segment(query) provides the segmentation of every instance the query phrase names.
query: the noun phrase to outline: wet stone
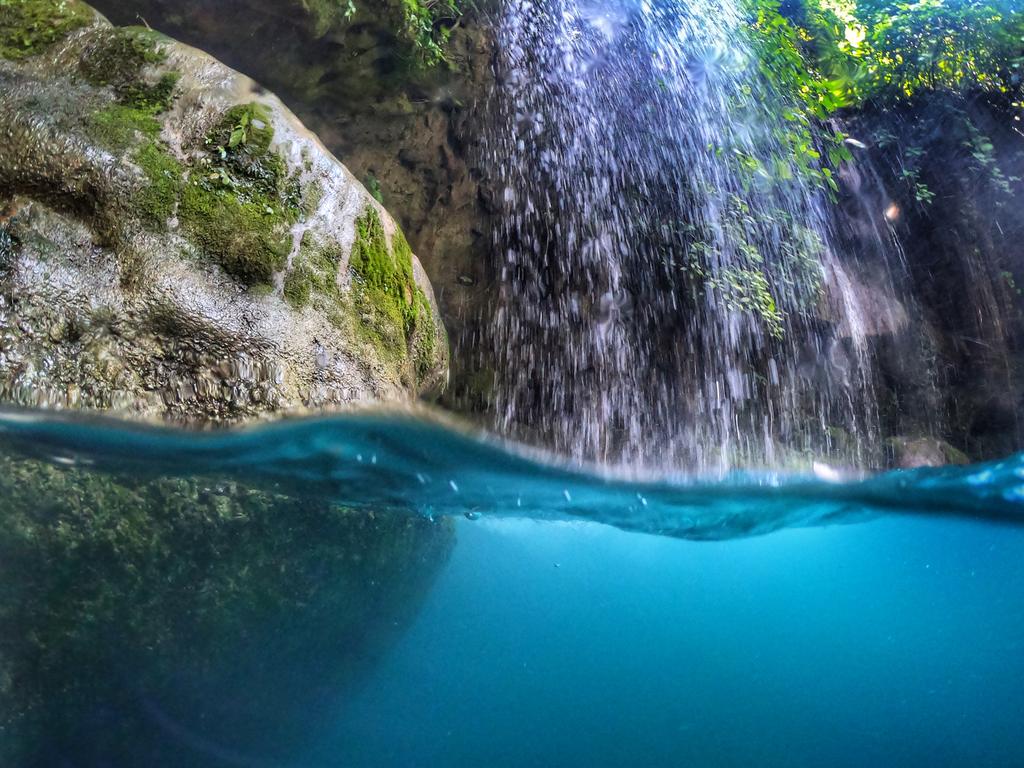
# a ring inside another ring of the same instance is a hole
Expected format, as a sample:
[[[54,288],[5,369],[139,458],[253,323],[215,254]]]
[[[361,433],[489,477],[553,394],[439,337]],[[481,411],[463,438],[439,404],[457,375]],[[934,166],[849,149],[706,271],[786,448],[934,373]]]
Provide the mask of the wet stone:
[[[70,0],[62,11],[75,21],[33,48],[0,58],[0,185],[7,194],[3,202],[0,337],[0,400],[25,405],[121,410],[126,416],[191,423],[244,421],[274,413],[348,407],[353,390],[366,400],[405,401],[440,389],[448,378],[447,342],[429,282],[391,217],[274,96],[209,56],[145,29],[114,27],[82,2]],[[372,256],[372,291],[349,273],[354,252]],[[415,296],[417,313],[394,314],[395,296]],[[300,307],[285,294],[298,282],[307,301]],[[313,350],[318,345],[333,364],[322,366]],[[374,221],[371,243],[360,222]]]

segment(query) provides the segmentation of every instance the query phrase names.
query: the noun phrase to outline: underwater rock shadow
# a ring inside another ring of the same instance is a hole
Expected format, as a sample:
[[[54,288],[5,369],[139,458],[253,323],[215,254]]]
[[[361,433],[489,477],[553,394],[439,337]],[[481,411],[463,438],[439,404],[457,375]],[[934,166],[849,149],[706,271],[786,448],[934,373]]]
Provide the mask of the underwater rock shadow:
[[[141,765],[292,765],[302,746],[323,729],[412,622],[455,543],[452,523],[339,509],[325,501],[270,493],[216,478],[133,480],[4,457],[0,459],[0,621],[6,629],[0,641],[0,762],[11,767]]]

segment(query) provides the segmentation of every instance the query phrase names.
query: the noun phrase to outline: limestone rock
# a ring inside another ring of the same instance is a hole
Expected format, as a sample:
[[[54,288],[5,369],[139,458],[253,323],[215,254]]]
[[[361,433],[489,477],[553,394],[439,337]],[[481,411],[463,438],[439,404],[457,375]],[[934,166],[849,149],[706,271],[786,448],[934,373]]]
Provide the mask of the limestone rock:
[[[353,402],[408,399],[440,388],[447,379],[447,341],[428,279],[395,223],[369,193],[272,94],[207,55],[143,28],[118,28],[78,1],[21,0],[0,11],[0,398],[21,404],[117,410],[140,417],[167,417],[188,422],[237,421],[264,414],[343,406]]]

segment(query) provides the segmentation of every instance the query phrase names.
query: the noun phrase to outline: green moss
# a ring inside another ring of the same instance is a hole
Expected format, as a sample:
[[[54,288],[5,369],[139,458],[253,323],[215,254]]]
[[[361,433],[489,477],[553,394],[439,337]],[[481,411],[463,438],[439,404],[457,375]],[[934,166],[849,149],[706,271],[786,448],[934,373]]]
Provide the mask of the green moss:
[[[84,53],[81,62],[81,72],[92,85],[112,87],[121,104],[153,114],[158,114],[168,109],[172,103],[179,75],[173,72],[164,73],[156,83],[147,82],[142,73],[147,66],[163,63],[166,59],[166,54],[158,44],[160,38],[149,30],[133,28],[118,28],[103,37],[99,42]]]
[[[284,160],[270,148],[274,137],[271,110],[265,105],[253,103],[229,108],[205,138],[206,154],[193,169],[191,180],[186,184],[178,212],[183,228],[202,249],[217,260],[228,273],[250,286],[269,282],[274,275],[285,267],[292,244],[290,228],[300,217],[299,201],[300,193],[297,177],[288,177]],[[302,286],[305,279],[300,275],[290,279],[289,301],[301,301],[306,292]]]
[[[158,36],[146,30],[134,29],[117,29],[106,35],[82,56],[81,69],[87,80],[95,85],[113,87],[118,101],[91,115],[88,121],[88,132],[96,142],[114,152],[130,152],[130,159],[141,169],[148,182],[134,202],[141,218],[152,226],[163,227],[174,212],[183,186],[183,168],[159,140],[162,125],[156,117],[171,106],[179,75],[173,72],[163,74],[156,84],[150,84],[143,79],[142,72],[146,66],[163,62],[167,55],[158,47]]]
[[[946,462],[953,465],[967,465],[971,463],[970,457],[966,453],[943,441],[941,447]]]
[[[135,201],[140,218],[153,227],[163,227],[176,212],[185,233],[230,274],[251,287],[270,282],[274,274],[284,268],[292,245],[290,226],[299,219],[297,178],[287,178],[284,160],[269,149],[273,138],[269,109],[262,105],[245,105],[228,110],[206,140],[207,155],[189,165],[187,182],[186,169],[159,140],[161,125],[155,114],[160,105],[148,102],[142,106],[114,103],[90,117],[89,130],[94,140],[114,152],[125,152],[142,171],[148,182]],[[137,64],[158,55],[147,48],[129,45],[121,51]],[[290,279],[289,301],[304,302],[301,275]],[[242,124],[248,128],[245,138],[231,143],[227,127]]]
[[[199,246],[218,261],[225,271],[248,285],[269,282],[274,274],[284,268],[291,245],[288,217],[273,205],[279,202],[265,198],[245,200],[230,188],[215,188],[205,179],[193,178],[185,187],[179,210],[179,217],[184,228]]]
[[[434,316],[430,303],[425,293],[417,286],[415,292],[415,306],[416,328],[419,332],[415,338],[414,363],[418,382],[424,380],[434,369],[437,356],[437,345]]]
[[[161,75],[157,83],[150,85],[140,82],[126,86],[121,93],[121,99],[125,103],[139,109],[151,110],[154,114],[159,114],[169,109],[173,103],[176,87],[181,75],[176,72],[168,72]]]
[[[285,277],[283,291],[285,298],[294,309],[301,309],[309,303],[312,291],[312,282],[309,269],[305,264],[299,264],[290,271]]]
[[[357,329],[363,338],[378,348],[386,358],[401,359],[412,351],[416,381],[422,381],[433,371],[437,356],[437,345],[435,320],[429,299],[414,281],[411,249],[402,233],[396,230],[389,249],[381,218],[374,207],[369,207],[357,221],[357,234],[350,259],[350,268],[353,274],[355,306],[360,322]]]
[[[349,263],[353,274],[356,308],[362,322],[362,329],[369,334],[371,341],[393,356],[406,354],[409,342],[414,334],[417,320],[416,289],[412,269],[412,253],[403,235],[396,231],[389,249],[381,218],[372,205],[356,222],[357,232]]]
[[[301,205],[303,216],[308,219],[313,217],[316,214],[323,199],[324,191],[320,182],[314,181],[308,185],[303,196]]]
[[[324,246],[318,246],[307,232],[303,237],[299,252],[291,269],[284,279],[284,295],[291,305],[298,309],[304,307],[312,301],[317,309],[325,312],[337,325],[343,325],[342,319],[348,314],[346,302],[338,285],[338,271],[342,256],[340,248],[334,242]]]
[[[90,23],[94,16],[90,8],[77,0],[0,0],[0,57],[8,59],[19,59],[36,54],[63,38],[72,31]]]
[[[159,140],[161,125],[151,112],[119,104],[112,104],[90,117],[88,130],[92,138],[100,145],[115,153],[129,153],[130,159],[141,169],[147,180],[147,185],[134,201],[141,218],[150,225],[162,227],[173,214],[183,186],[183,166]]]
[[[148,186],[141,192],[136,201],[142,217],[150,224],[162,228],[173,215],[181,193],[183,182],[183,169],[180,163],[165,149],[155,142],[149,142],[137,152],[134,159],[147,178]]]
[[[113,151],[122,152],[136,144],[140,136],[153,140],[158,138],[162,126],[150,111],[137,109],[119,104],[112,104],[90,116],[88,129],[90,136],[100,144]]]
[[[379,179],[372,173],[368,173],[364,179],[364,185],[372,197],[380,203],[384,204],[383,194]]]
[[[376,209],[370,206],[356,222],[357,234],[350,259],[350,266],[355,276],[365,289],[384,294],[393,303],[401,306],[397,314],[404,318],[410,316],[414,295],[414,284],[412,270],[411,251],[402,233],[395,232],[393,247],[389,248],[381,219]]]

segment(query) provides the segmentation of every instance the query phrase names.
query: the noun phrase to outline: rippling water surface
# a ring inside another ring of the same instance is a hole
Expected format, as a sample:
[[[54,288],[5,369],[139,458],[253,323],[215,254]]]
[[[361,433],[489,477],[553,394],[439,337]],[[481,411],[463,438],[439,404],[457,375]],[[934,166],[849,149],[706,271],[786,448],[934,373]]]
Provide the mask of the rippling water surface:
[[[215,766],[1024,765],[1024,491],[1024,456],[984,465],[846,478],[825,466],[805,474],[753,472],[716,477],[626,477],[565,465],[420,413],[375,413],[285,422],[242,431],[197,434],[9,410],[0,419],[0,757],[10,766]]]

